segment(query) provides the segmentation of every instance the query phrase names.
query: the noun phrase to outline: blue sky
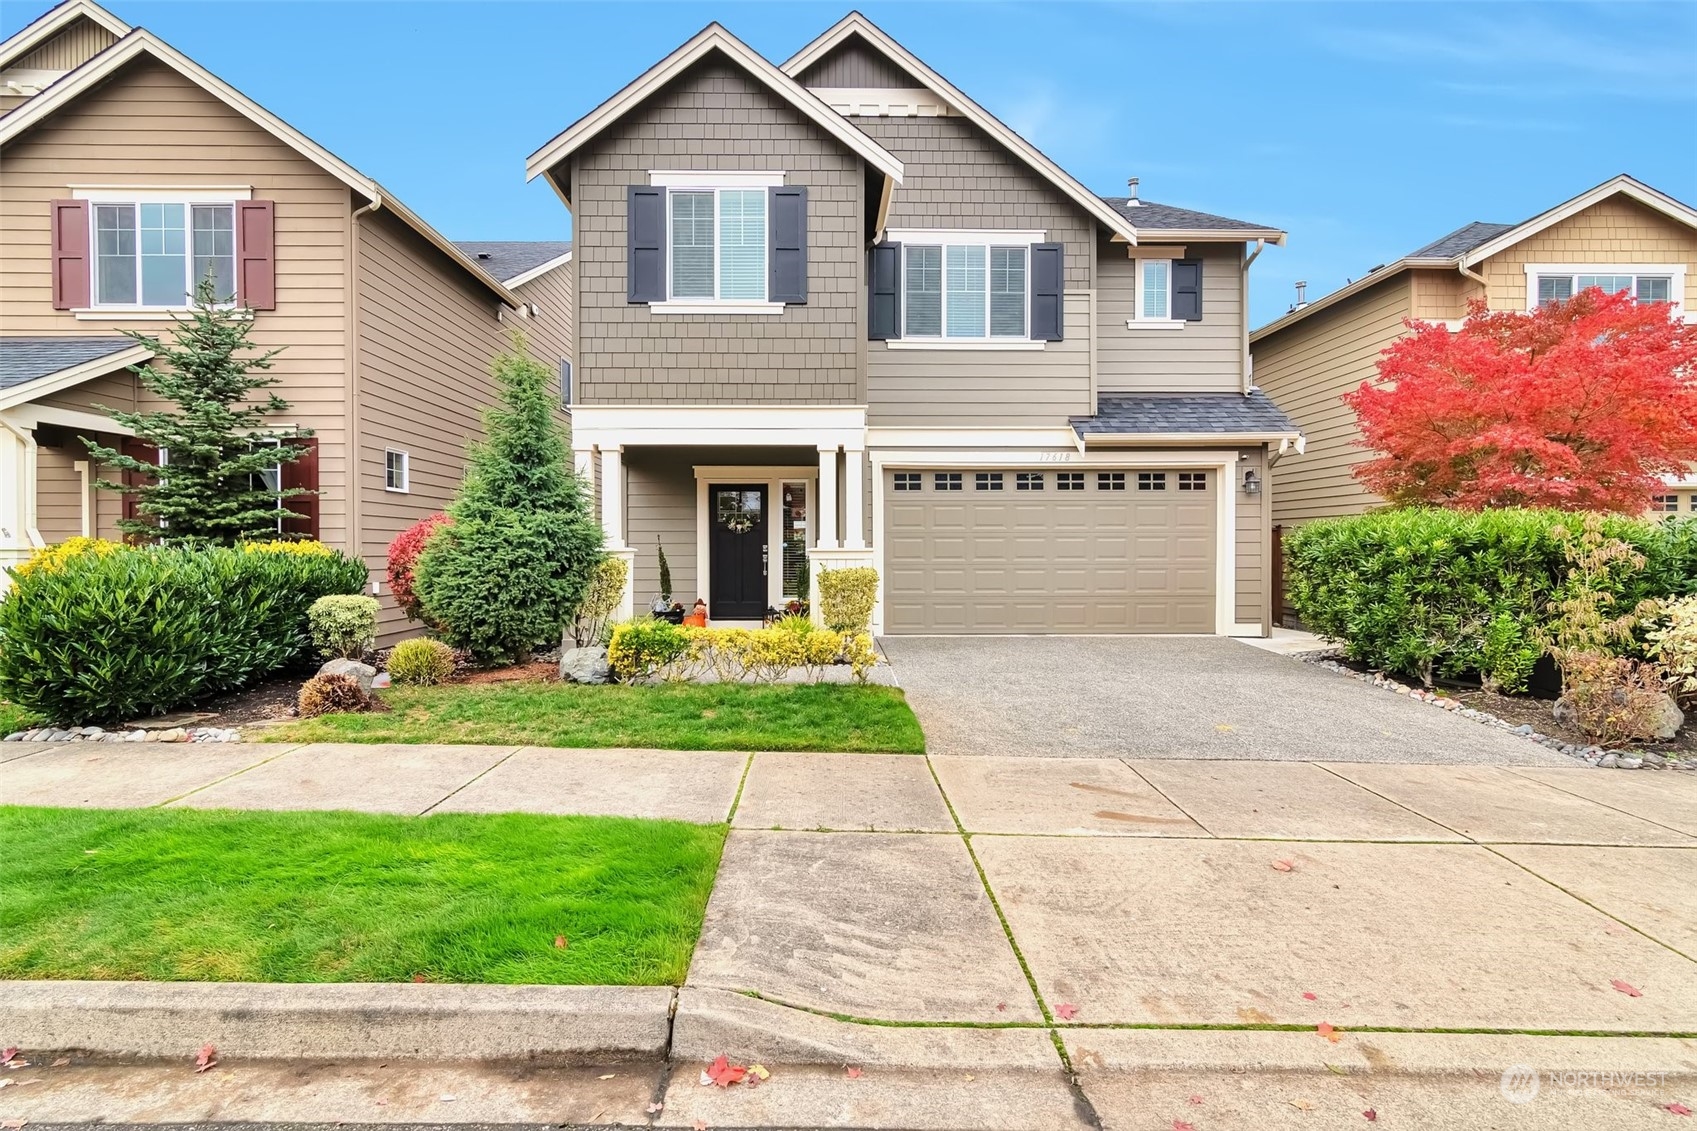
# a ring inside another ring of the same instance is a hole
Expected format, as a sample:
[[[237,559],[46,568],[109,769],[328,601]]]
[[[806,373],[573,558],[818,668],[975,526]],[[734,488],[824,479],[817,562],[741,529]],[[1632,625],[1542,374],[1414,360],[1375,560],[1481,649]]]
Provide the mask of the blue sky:
[[[1252,319],[1258,325],[1283,312],[1300,277],[1314,298],[1471,220],[1519,221],[1623,171],[1691,203],[1697,196],[1697,3],[1192,3],[1052,3],[865,3],[863,12],[1098,192],[1117,194],[1137,174],[1146,198],[1275,225],[1290,232],[1289,246],[1264,253],[1253,270]],[[568,239],[571,218],[543,183],[523,183],[523,158],[714,18],[772,60],[781,61],[845,13],[846,5],[799,2],[705,4],[520,2],[110,2],[119,17],[149,28],[395,192],[452,239]],[[0,29],[8,35],[49,5],[7,0]]]

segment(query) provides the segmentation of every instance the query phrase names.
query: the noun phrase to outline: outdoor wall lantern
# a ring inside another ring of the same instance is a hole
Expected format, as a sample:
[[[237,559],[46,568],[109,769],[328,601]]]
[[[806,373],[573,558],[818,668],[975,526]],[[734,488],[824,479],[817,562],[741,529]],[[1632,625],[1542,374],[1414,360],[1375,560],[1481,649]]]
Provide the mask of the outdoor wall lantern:
[[[1262,485],[1261,479],[1255,469],[1247,469],[1244,474],[1242,485],[1243,493],[1250,495],[1255,495],[1260,493]]]

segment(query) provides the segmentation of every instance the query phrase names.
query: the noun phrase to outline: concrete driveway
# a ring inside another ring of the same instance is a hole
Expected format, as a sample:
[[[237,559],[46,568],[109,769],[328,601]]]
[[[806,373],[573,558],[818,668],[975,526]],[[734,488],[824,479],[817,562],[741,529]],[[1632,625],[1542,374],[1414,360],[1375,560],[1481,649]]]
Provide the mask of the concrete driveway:
[[[929,753],[948,755],[1316,760],[1356,762],[1480,763],[1569,766],[1572,760],[1515,736],[1372,687],[1344,675],[1219,637],[893,637],[880,642],[925,731]]]

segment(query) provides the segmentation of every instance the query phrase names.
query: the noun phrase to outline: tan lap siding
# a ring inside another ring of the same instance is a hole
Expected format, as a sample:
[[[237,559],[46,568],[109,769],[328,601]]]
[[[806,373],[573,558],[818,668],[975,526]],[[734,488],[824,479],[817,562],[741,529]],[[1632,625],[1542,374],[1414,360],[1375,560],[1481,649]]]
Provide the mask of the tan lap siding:
[[[82,524],[86,501],[81,476],[73,464],[85,456],[69,447],[42,447],[37,449],[37,528],[46,543],[52,544],[83,534]]]
[[[655,95],[574,160],[577,373],[583,404],[858,404],[863,396],[859,365],[864,264],[864,185],[859,159],[750,76],[725,62],[706,60]],[[808,188],[808,301],[774,314],[716,316],[665,314],[627,301],[627,187],[648,184],[650,170],[722,172],[784,171],[786,184]]]
[[[514,292],[520,299],[537,305],[538,313],[536,317],[518,324],[524,332],[532,356],[557,371],[561,359],[574,360],[574,316],[572,296],[572,271],[568,263],[525,284]]]
[[[1244,449],[1235,468],[1235,480],[1219,484],[1219,489],[1235,491],[1235,617],[1238,624],[1262,625],[1267,617],[1267,555],[1270,536],[1269,509],[1266,493],[1248,494],[1240,489],[1246,472],[1251,470],[1264,479],[1266,475],[1265,448]]]
[[[1290,328],[1257,343],[1254,350],[1254,379],[1306,435],[1306,454],[1289,453],[1279,464],[1272,488],[1272,521],[1287,526],[1314,518],[1360,512],[1382,501],[1356,483],[1350,470],[1368,455],[1353,445],[1359,434],[1354,413],[1340,398],[1377,374],[1376,364],[1383,349],[1404,332],[1402,322],[1409,312],[1409,282],[1400,274],[1298,322]]]
[[[496,318],[497,300],[424,240],[392,218],[381,212],[361,219],[358,276],[362,526],[361,553],[376,577],[383,575],[389,542],[409,525],[447,507],[462,479],[467,442],[482,435],[480,410],[493,402],[496,390],[488,369],[493,356],[506,346],[507,330]],[[408,452],[411,485],[406,493],[386,491],[386,450],[392,448]],[[385,591],[381,627],[385,643],[409,628],[404,617]]]
[[[1127,256],[1127,246],[1102,240],[1098,262],[1097,359],[1099,392],[1170,392],[1241,391],[1243,363],[1243,314],[1240,245],[1200,245],[1186,248],[1186,257],[1203,259],[1202,321],[1184,324],[1182,329],[1131,329],[1126,324],[1135,314],[1135,262]]]
[[[1523,310],[1527,308],[1525,265],[1530,263],[1628,265],[1634,264],[1685,265],[1687,269],[1687,310],[1697,304],[1689,290],[1697,285],[1697,231],[1622,195],[1616,194],[1488,259],[1478,270],[1490,281],[1490,298],[1493,309]]]
[[[870,342],[867,354],[868,421],[870,425],[1032,426],[1065,424],[1069,416],[1090,414],[1090,321],[1087,294],[1072,292],[1065,297],[1064,341],[1044,343],[1042,350],[891,350],[885,342]]]
[[[324,540],[341,547],[347,544],[345,416],[346,337],[343,317],[348,190],[303,157],[167,67],[142,59],[6,146],[0,160],[0,301],[6,333],[14,335],[105,335],[126,327],[155,335],[170,330],[169,323],[121,319],[77,320],[70,312],[52,310],[48,202],[70,195],[70,184],[158,186],[251,185],[254,198],[275,201],[277,309],[256,314],[251,341],[258,348],[286,347],[270,371],[282,381],[276,390],[293,405],[284,418],[316,430],[320,439],[321,523]]]

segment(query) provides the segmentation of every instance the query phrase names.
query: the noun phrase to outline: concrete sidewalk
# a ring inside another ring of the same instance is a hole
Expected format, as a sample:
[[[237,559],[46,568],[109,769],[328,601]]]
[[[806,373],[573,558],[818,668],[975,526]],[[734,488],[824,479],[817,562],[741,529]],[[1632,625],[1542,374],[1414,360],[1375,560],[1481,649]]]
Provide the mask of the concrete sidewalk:
[[[391,812],[519,809],[730,821],[725,857],[669,1037],[675,1071],[616,1069],[619,1088],[569,1069],[508,1072],[419,1064],[404,1081],[366,1065],[324,1065],[296,1076],[238,1062],[215,1107],[194,1081],[104,1076],[96,1066],[40,1075],[42,1087],[0,1091],[0,1118],[275,1118],[278,1111],[320,1119],[652,1121],[657,1126],[1069,1127],[1358,1127],[1369,1109],[1389,1127],[1628,1128],[1669,1116],[1663,1105],[1697,1099],[1697,776],[1565,768],[1069,758],[589,751],[446,747],[56,748],[0,762],[0,800],[17,803],[361,808]],[[719,1053],[775,1071],[760,1090],[700,1088],[696,1068]],[[1548,1077],[1536,1101],[1512,1103],[1498,1084],[1519,1063],[1539,1071],[1614,1075]],[[465,1106],[441,1108],[433,1080]],[[1315,1031],[1322,1022],[1342,1030],[1335,1044]]]

